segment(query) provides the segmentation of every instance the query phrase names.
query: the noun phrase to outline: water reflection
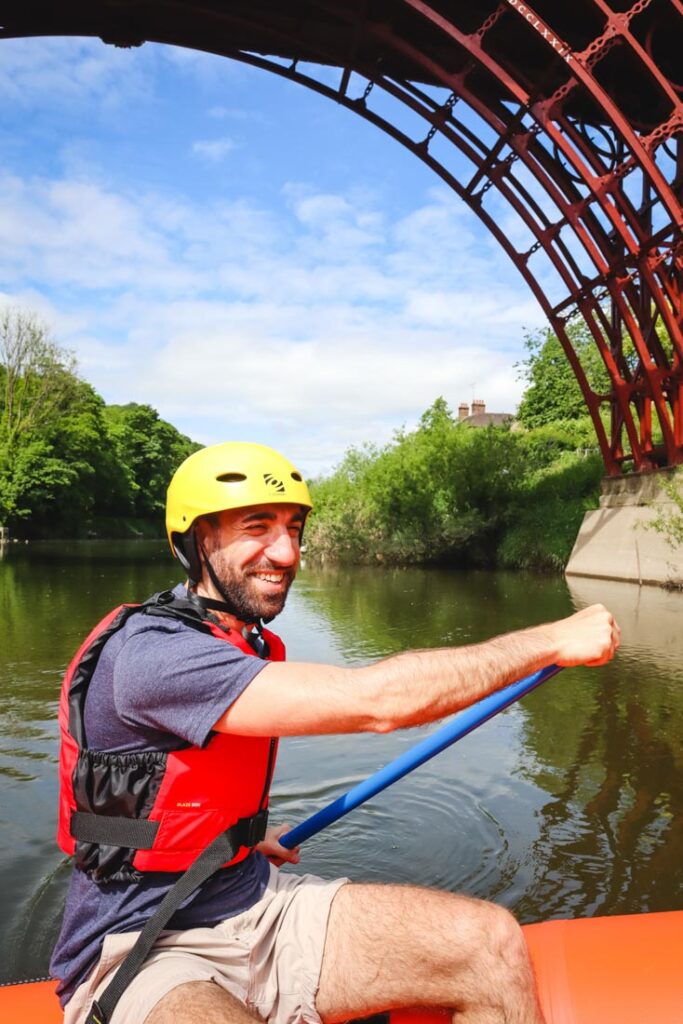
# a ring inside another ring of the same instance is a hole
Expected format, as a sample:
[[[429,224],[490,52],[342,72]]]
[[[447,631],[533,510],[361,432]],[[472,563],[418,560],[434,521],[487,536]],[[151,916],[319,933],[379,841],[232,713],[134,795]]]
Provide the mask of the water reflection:
[[[679,686],[683,669],[683,591],[605,580],[571,577],[566,580],[569,592],[576,607],[581,608],[600,601],[610,608],[620,624],[622,632],[622,647],[619,658],[639,667],[642,673],[648,663],[678,678]]]
[[[682,756],[683,697],[681,620],[683,594],[602,581],[536,578],[519,574],[409,570],[319,570],[305,569],[278,624],[292,660],[357,664],[409,648],[476,642],[494,634],[557,617],[599,599],[612,608],[622,623],[623,645],[617,661],[604,669],[568,671],[312,841],[304,849],[305,869],[329,875],[344,873],[356,878],[424,883],[496,899],[529,920],[570,915],[678,908],[683,905]],[[0,567],[0,623],[3,663],[0,667],[0,772],[2,779],[0,863],[2,976],[6,979],[42,972],[54,936],[68,868],[53,841],[56,808],[57,698],[62,671],[85,634],[102,615],[120,601],[142,598],[176,581],[164,543],[90,543],[12,546]],[[427,728],[387,736],[296,738],[283,743],[273,803],[273,818],[295,824],[421,739]]]
[[[549,912],[560,915],[574,909],[590,913],[625,913],[680,905],[683,892],[683,755],[680,741],[683,729],[683,667],[680,623],[683,612],[683,595],[652,588],[595,580],[571,579],[568,590],[577,609],[600,600],[614,612],[622,628],[622,647],[617,661],[596,673],[575,669],[570,685],[555,688],[552,701],[533,699],[526,702],[524,772],[549,794],[541,809],[543,826],[532,852],[538,875],[532,902],[540,900]],[[580,883],[569,896],[567,883],[578,876]],[[523,914],[531,899],[528,895],[519,907]]]

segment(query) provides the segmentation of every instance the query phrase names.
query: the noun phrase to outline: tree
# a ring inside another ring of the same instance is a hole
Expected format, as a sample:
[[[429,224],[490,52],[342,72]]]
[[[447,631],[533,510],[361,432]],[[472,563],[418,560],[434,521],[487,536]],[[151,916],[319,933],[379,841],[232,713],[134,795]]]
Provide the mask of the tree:
[[[163,420],[150,405],[107,406],[91,385],[78,376],[74,356],[53,341],[47,328],[34,314],[15,309],[0,311],[0,521],[12,527],[22,522],[22,532],[38,536],[78,536],[100,526],[92,521],[104,516],[111,523],[105,529],[127,530],[129,526],[111,521],[134,516],[161,525],[166,486],[174,470],[187,456],[200,447]]]
[[[68,415],[60,418],[59,424],[47,433],[54,455],[60,458],[75,474],[68,493],[49,510],[49,519],[67,535],[73,535],[75,526],[94,516],[129,516],[133,511],[131,480],[126,468],[119,459],[116,447],[107,430],[106,407],[102,398],[89,383],[76,378],[73,383]],[[47,501],[42,507],[47,511]]]
[[[182,434],[171,424],[160,418],[157,411],[147,404],[129,403],[125,405],[109,405],[104,411],[108,434],[116,449],[118,461],[124,469],[128,479],[134,515],[144,518],[159,518],[163,515],[166,489],[173,473],[181,462],[201,446]]]
[[[34,315],[15,308],[6,308],[0,315],[0,370],[2,374],[2,389],[0,423],[0,441],[11,457],[23,437],[39,428],[51,419],[66,403],[74,374],[75,362],[71,353],[61,348],[50,338],[47,327]]]
[[[530,428],[542,426],[555,421],[578,419],[586,415],[587,408],[576,377],[558,337],[550,328],[525,335],[525,346],[529,356],[520,364],[522,377],[529,383],[522,397],[518,411],[518,418],[524,426]],[[608,373],[595,343],[584,321],[569,325],[567,331],[592,389],[598,392],[609,391],[610,383]]]
[[[73,485],[77,475],[75,467],[68,465],[54,453],[51,434],[73,400],[74,388],[78,381],[74,372],[75,362],[71,353],[61,348],[51,339],[47,327],[34,315],[15,308],[7,308],[0,313],[0,518],[10,521],[31,515],[39,495],[55,496],[56,490]]]
[[[525,464],[520,436],[504,428],[468,429],[456,422],[446,402],[441,396],[423,414],[415,431],[400,430],[385,447],[350,451],[332,476],[313,485],[316,511],[307,534],[314,552],[324,557],[405,563],[459,561],[490,562],[495,552],[495,539],[505,523],[525,470]]]

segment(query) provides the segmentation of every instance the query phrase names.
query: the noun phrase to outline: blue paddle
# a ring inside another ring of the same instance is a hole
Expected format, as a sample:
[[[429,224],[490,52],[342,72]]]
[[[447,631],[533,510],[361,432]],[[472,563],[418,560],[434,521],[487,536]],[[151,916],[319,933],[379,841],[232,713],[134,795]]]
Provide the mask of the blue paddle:
[[[466,735],[559,672],[561,668],[556,665],[551,665],[501,689],[460,712],[435,732],[294,828],[279,839],[281,845],[290,849],[302,843],[415,769]]]

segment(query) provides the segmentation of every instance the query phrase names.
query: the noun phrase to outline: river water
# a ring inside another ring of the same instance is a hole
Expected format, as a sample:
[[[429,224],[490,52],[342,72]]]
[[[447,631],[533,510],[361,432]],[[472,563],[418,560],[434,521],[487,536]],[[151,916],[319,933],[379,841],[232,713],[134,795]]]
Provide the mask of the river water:
[[[625,584],[487,572],[364,569],[342,570],[304,567],[276,628],[287,642],[289,659],[357,665],[404,649],[476,642],[498,633],[562,616],[599,599],[613,609],[623,627],[620,655],[607,668],[570,669],[305,845],[302,868],[325,875],[346,874],[358,880],[416,882],[493,899],[515,911],[522,921],[683,908],[683,594]],[[43,975],[57,928],[70,865],[55,846],[57,733],[56,711],[61,674],[85,634],[106,611],[123,600],[137,600],[175,583],[174,566],[160,542],[10,545],[0,563],[0,981]],[[436,726],[389,735],[283,740],[273,797],[271,821],[297,823],[418,741]]]

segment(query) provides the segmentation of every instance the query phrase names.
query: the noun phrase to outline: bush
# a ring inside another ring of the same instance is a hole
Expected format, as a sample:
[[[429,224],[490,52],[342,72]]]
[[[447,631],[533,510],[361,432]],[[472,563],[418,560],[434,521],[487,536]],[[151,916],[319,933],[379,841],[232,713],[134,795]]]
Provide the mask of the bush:
[[[455,421],[444,399],[438,399],[423,415],[415,432],[401,431],[383,448],[352,449],[331,476],[311,484],[316,510],[307,529],[308,550],[313,557],[340,562],[402,564],[500,565],[511,568],[562,569],[570,553],[585,510],[597,504],[602,467],[589,418],[551,422],[528,431],[494,427],[479,429]]]
[[[525,456],[519,439],[504,428],[473,429],[456,422],[443,399],[437,399],[413,432],[401,431],[385,448],[352,449],[331,477],[313,483],[312,489],[316,510],[307,537],[312,553],[323,558],[354,561],[381,561],[395,564],[487,561],[493,558],[496,537],[504,522],[512,499],[517,490]]]
[[[509,526],[500,542],[497,553],[497,562],[501,567],[561,571],[567,562],[586,511],[598,505],[600,483],[604,470],[601,458],[595,454],[583,455],[567,452],[558,457],[552,464],[531,474],[522,490],[521,500],[515,509]]]

